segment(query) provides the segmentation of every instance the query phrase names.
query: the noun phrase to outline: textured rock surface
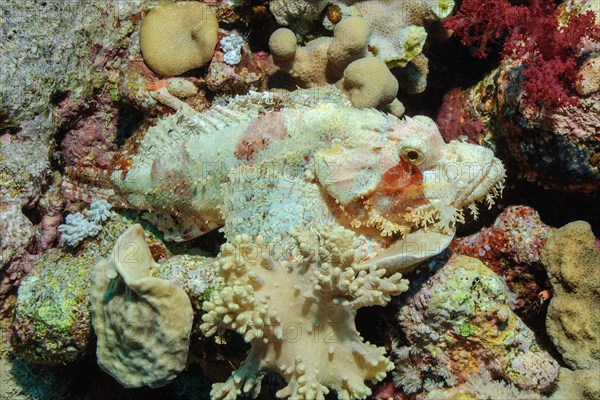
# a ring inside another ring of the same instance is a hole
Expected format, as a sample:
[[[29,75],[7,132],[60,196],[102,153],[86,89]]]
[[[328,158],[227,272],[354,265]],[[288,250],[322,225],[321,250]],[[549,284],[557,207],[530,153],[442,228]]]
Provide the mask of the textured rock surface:
[[[265,71],[268,57],[267,53],[261,51],[253,53],[248,43],[244,41],[241,47],[241,58],[238,64],[230,65],[225,62],[225,54],[221,48],[216,51],[211,61],[205,78],[207,87],[211,90],[219,93],[244,94],[251,90],[258,90],[262,89],[265,83]],[[220,32],[219,37],[225,35]]]
[[[600,398],[600,369],[577,370],[573,371],[566,368],[562,368],[560,374],[557,384],[557,390],[552,393],[549,397],[550,400],[563,400],[567,399],[590,400],[596,400]]]
[[[511,294],[503,280],[478,260],[464,256],[453,256],[401,309],[398,315],[399,326],[407,341],[407,345],[395,349],[397,367],[394,373],[395,382],[404,388],[406,393],[416,393],[423,389],[430,390],[443,385],[453,386],[464,381],[470,376],[486,371],[495,379],[501,378],[519,388],[538,390],[550,387],[557,377],[559,368],[558,364],[536,341],[534,333],[510,310]]]
[[[552,229],[541,221],[538,213],[532,208],[525,206],[509,206],[497,218],[492,226],[484,228],[477,233],[466,237],[455,239],[449,247],[453,250],[461,254],[478,259],[500,276],[504,277],[511,292],[515,293],[517,298],[512,305],[515,309],[534,313],[539,310],[540,292],[548,288],[540,283],[536,276],[543,274],[543,267],[540,262],[540,254],[545,243],[551,233]]]
[[[167,280],[183,290],[188,294],[194,313],[194,320],[193,333],[200,334],[200,317],[202,313],[202,305],[204,301],[210,298],[211,292],[222,289],[223,283],[222,277],[218,276],[218,271],[214,257],[208,257],[196,255],[177,255],[156,266],[152,276]]]
[[[21,205],[13,203],[6,203],[0,202],[0,230],[1,234],[0,243],[0,269],[13,259],[20,256],[25,252],[26,248],[32,241],[34,234],[34,230],[32,222],[21,212]]]
[[[455,2],[451,0],[370,0],[370,1],[357,1],[352,8],[357,10],[359,14],[364,18],[371,29],[371,36],[368,43],[373,52],[391,68],[396,67],[403,67],[421,53],[427,37],[425,26],[438,19],[446,17],[451,13]]]
[[[596,240],[588,223],[583,221],[577,221],[566,225],[554,232],[544,248],[541,259],[548,273],[553,290],[553,294],[546,319],[547,332],[570,368],[579,369],[600,368],[600,314],[597,310],[600,304],[600,252],[596,246]]]
[[[523,105],[520,100],[521,92],[519,74],[520,65],[509,58],[477,84],[463,91],[454,89],[446,95],[442,109],[437,121],[446,140],[466,137],[470,141],[501,149],[506,158],[525,179],[547,187],[555,187],[574,191],[591,192],[600,188],[600,175],[598,168],[600,145],[599,137],[600,91],[578,99],[577,105],[542,112]]]
[[[15,359],[14,354],[10,345],[10,341],[4,339],[11,336],[11,321],[4,316],[0,316],[0,360],[0,400],[61,400],[70,396],[69,385],[73,380],[71,376],[66,376],[55,368],[46,368],[30,365],[20,359]]]

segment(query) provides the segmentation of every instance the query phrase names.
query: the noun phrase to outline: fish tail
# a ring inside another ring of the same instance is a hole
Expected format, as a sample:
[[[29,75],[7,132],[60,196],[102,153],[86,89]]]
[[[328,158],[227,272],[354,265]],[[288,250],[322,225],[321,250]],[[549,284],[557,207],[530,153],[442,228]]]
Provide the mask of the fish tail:
[[[115,190],[116,188],[110,177],[115,170],[89,166],[77,166],[75,167],[66,167],[61,184],[61,191],[64,197],[72,201],[82,201],[90,203],[96,200],[103,200],[109,202],[115,207],[128,208],[127,202],[119,196]]]

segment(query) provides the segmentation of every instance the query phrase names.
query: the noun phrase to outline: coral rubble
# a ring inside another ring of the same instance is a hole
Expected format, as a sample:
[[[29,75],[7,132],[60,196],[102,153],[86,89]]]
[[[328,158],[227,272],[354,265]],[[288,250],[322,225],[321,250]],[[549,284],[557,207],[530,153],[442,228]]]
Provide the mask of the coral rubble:
[[[420,289],[398,312],[399,327],[407,339],[406,345],[396,348],[397,369],[394,373],[396,383],[404,388],[405,392],[412,393],[447,386],[451,387],[466,381],[469,376],[487,371],[493,378],[501,378],[521,389],[537,390],[549,388],[558,377],[559,365],[537,342],[534,333],[509,309],[512,296],[503,280],[478,260],[460,255],[452,258],[429,280]]]

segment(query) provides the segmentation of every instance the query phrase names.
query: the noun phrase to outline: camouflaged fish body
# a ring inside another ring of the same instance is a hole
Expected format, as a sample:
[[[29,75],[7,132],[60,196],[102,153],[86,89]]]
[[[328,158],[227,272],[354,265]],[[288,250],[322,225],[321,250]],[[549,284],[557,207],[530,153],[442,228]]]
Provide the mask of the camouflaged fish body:
[[[490,204],[502,187],[504,168],[487,148],[458,142],[444,143],[433,121],[424,117],[399,119],[378,111],[353,109],[342,97],[331,95],[316,99],[299,90],[293,96],[275,97],[257,93],[239,97],[225,106],[215,106],[210,111],[192,116],[179,113],[162,119],[144,136],[137,153],[125,161],[127,168],[113,171],[102,190],[95,193],[116,204],[147,211],[146,217],[173,240],[186,240],[223,225],[227,239],[239,234],[260,234],[268,240],[278,242],[279,252],[285,252],[286,238],[293,227],[335,223],[353,230],[362,241],[365,258],[374,257],[381,264],[409,265],[444,248],[453,235],[455,223],[463,221],[462,208],[467,205],[476,214],[475,200],[487,200]],[[406,242],[436,242],[413,258],[407,255]],[[66,181],[64,190],[74,198],[78,190],[74,181]]]

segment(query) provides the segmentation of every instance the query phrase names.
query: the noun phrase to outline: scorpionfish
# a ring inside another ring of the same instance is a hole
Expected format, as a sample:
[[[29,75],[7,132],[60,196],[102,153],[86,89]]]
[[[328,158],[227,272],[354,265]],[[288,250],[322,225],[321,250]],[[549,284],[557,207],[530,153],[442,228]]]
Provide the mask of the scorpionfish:
[[[453,237],[457,223],[464,222],[464,208],[477,217],[477,200],[491,205],[502,190],[505,170],[492,151],[481,146],[454,141],[445,144],[434,121],[424,116],[399,118],[373,109],[357,109],[332,88],[300,90],[287,94],[251,93],[214,106],[208,111],[191,115],[178,112],[160,119],[128,154],[124,154],[114,170],[77,169],[68,171],[62,189],[67,197],[88,201],[105,199],[115,206],[143,210],[146,218],[165,233],[165,239],[178,241],[189,240],[221,226],[228,240],[239,234],[259,235],[276,244],[276,249],[285,258],[290,231],[296,227],[335,223],[353,231],[361,242],[365,268],[374,261],[392,273],[409,267],[443,250]]]

